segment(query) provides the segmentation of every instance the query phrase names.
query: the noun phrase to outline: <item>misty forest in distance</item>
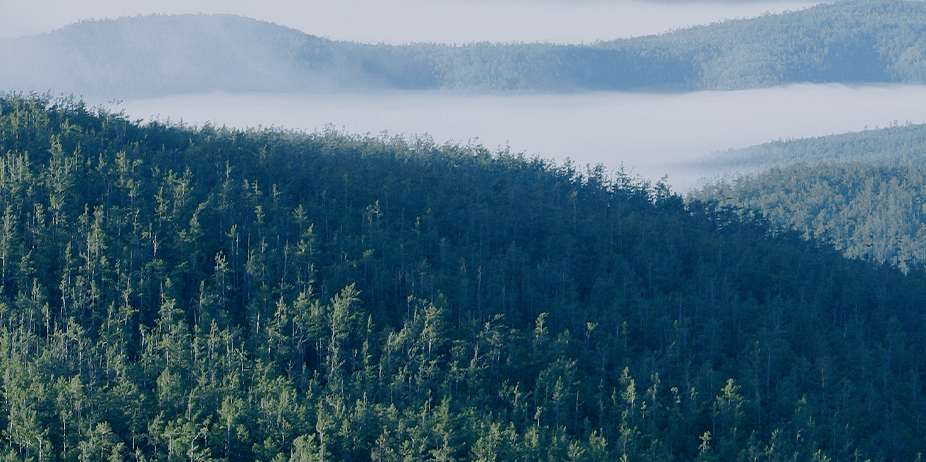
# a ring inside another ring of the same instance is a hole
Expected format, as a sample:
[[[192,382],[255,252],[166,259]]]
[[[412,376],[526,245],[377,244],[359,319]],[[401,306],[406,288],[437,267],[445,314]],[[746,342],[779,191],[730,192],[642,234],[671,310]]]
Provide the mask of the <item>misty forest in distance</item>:
[[[353,93],[362,97],[388,91],[494,94],[679,93],[767,88],[799,83],[918,86],[926,83],[926,2],[874,0],[822,4],[805,10],[711,24],[658,35],[578,45],[503,43],[378,45],[334,41],[235,15],[144,16],[78,23],[45,34],[0,40],[0,61],[23,65],[0,68],[0,141],[0,441],[0,458],[13,461],[111,461],[542,460],[547,461],[920,460],[925,446],[926,297],[926,124],[904,123],[843,134],[787,139],[721,152],[697,161],[716,172],[752,172],[709,181],[681,196],[667,183],[611,165],[584,166],[471,143],[436,142],[428,136],[353,135],[331,127],[313,132],[275,128],[244,129],[140,119],[56,93],[76,93],[116,99],[191,95],[204,92]]]
[[[749,19],[732,20],[650,36],[577,45],[542,43],[474,43],[456,46],[438,44],[374,45],[329,40],[277,25],[232,15],[143,16],[113,20],[84,21],[47,33],[0,41],[0,56],[11,65],[0,71],[0,82],[10,88],[54,88],[65,93],[92,94],[103,91],[110,97],[123,98],[207,91],[290,91],[339,88],[441,89],[487,91],[535,91],[642,90],[673,91],[746,89],[801,82],[887,83],[926,83],[926,44],[920,38],[926,30],[926,5],[916,1],[879,1],[861,0],[818,5],[809,9]]]

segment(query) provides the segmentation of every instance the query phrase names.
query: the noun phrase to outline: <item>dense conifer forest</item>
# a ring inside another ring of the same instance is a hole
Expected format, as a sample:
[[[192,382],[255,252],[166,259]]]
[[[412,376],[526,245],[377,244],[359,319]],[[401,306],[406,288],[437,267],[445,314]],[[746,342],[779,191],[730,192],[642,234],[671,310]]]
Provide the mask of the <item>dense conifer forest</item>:
[[[655,35],[578,45],[542,43],[500,43],[375,45],[330,40],[274,24],[228,15],[143,16],[114,20],[84,21],[47,33],[0,41],[0,59],[9,64],[0,70],[0,88],[15,88],[124,98],[211,91],[299,91],[341,88],[443,89],[478,91],[579,91],[646,90],[677,91],[760,88],[799,82],[887,82],[920,84],[926,82],[926,2],[906,0],[853,0],[819,5],[803,10],[749,19],[732,20]]]
[[[597,167],[582,168],[473,145],[439,145],[430,140],[264,130],[239,130],[137,121],[72,100],[11,93],[0,97],[0,445],[3,460],[32,461],[613,460],[643,461],[818,460],[916,460],[926,441],[924,273],[915,265],[906,270],[840,256],[839,251],[715,202],[683,201],[666,186]]]

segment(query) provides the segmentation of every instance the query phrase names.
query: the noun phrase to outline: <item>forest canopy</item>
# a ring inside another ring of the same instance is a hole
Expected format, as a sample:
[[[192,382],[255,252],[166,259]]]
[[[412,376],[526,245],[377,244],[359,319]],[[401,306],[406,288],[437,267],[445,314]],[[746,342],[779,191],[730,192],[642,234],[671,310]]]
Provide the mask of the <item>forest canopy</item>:
[[[229,461],[412,460],[849,460],[914,460],[926,444],[924,380],[924,273],[843,258],[835,249],[771,227],[764,219],[707,202],[684,202],[664,185],[595,167],[581,168],[474,145],[439,145],[430,140],[264,130],[240,130],[138,121],[70,99],[8,93],[0,98],[0,435],[3,460],[216,460]]]

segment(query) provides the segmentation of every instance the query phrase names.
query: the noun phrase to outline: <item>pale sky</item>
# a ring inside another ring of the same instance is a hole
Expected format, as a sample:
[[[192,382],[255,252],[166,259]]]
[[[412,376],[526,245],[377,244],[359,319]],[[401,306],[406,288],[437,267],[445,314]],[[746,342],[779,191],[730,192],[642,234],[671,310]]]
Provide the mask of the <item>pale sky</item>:
[[[0,0],[0,37],[11,37],[46,32],[83,19],[114,18],[141,14],[232,13],[272,22],[298,29],[304,32],[333,39],[373,43],[380,42],[398,44],[412,42],[467,43],[477,41],[582,43],[659,33],[669,30],[731,19],[805,8],[817,2],[771,1],[748,3],[646,3],[630,0],[514,0],[503,2],[482,0],[220,0]]]

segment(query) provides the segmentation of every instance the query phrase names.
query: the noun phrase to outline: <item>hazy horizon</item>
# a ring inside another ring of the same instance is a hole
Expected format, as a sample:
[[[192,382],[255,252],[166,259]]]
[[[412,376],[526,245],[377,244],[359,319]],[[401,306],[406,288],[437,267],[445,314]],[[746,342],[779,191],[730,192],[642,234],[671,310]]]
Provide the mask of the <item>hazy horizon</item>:
[[[629,0],[608,1],[520,0],[493,2],[478,0],[400,0],[386,3],[373,0],[312,1],[282,0],[257,3],[238,0],[219,2],[212,0],[168,0],[164,2],[100,0],[76,3],[59,0],[6,0],[0,22],[0,37],[14,37],[48,32],[85,19],[111,19],[142,14],[223,13],[236,14],[282,25],[310,34],[340,40],[373,43],[399,44],[417,42],[460,44],[476,42],[528,42],[583,43],[653,34],[731,19],[744,18],[805,8],[822,2],[813,1],[674,2],[670,3]]]

